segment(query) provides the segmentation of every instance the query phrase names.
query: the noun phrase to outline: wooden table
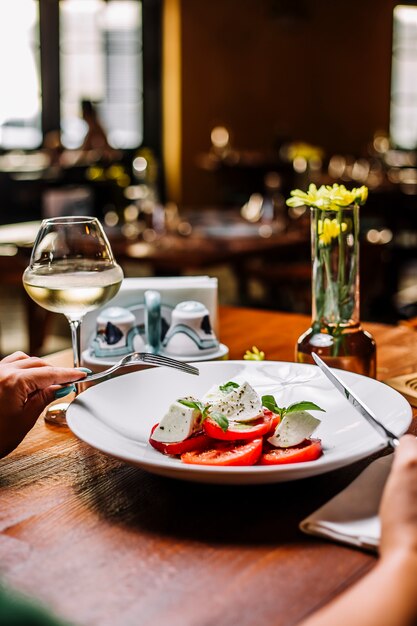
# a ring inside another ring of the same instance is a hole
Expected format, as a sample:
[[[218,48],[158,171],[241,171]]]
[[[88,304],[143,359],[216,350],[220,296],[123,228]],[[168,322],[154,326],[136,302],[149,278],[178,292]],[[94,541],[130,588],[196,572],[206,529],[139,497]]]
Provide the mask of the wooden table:
[[[304,535],[298,531],[298,522],[339,491],[367,464],[367,460],[320,477],[285,484],[245,487],[200,485],[161,478],[113,460],[77,440],[68,430],[50,428],[41,419],[15,453],[0,462],[0,574],[8,584],[43,600],[58,614],[77,624],[120,626],[162,625],[179,626],[293,625],[335,596],[375,565],[374,556]],[[223,307],[220,312],[221,340],[230,346],[230,358],[241,358],[249,343],[264,349],[269,359],[292,360],[295,340],[309,322],[304,316]],[[378,343],[378,375],[381,379],[417,370],[417,334],[409,328],[368,325]],[[50,357],[57,364],[69,363],[69,352]]]

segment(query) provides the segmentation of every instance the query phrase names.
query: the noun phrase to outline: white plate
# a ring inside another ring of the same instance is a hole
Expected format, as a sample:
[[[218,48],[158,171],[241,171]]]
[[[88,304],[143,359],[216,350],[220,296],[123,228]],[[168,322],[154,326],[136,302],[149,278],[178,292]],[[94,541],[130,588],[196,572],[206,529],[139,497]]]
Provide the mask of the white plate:
[[[68,425],[76,436],[103,452],[154,473],[175,478],[209,483],[250,484],[288,481],[320,474],[345,466],[384,448],[386,444],[375,431],[331,384],[315,365],[267,361],[219,361],[199,364],[200,376],[192,376],[173,369],[155,368],[127,374],[87,389],[70,405],[67,415]],[[191,395],[199,398],[214,384],[220,384],[231,380],[239,382],[246,380],[261,394],[274,394],[280,407],[305,399],[314,402],[327,411],[316,415],[323,421],[314,435],[322,439],[324,455],[316,461],[280,466],[218,467],[186,465],[178,459],[165,456],[152,448],[148,442],[151,427],[161,419],[171,402],[182,396]],[[411,421],[412,413],[409,403],[397,392],[383,383],[347,371],[338,371],[339,375],[393,433],[399,436],[406,431]]]

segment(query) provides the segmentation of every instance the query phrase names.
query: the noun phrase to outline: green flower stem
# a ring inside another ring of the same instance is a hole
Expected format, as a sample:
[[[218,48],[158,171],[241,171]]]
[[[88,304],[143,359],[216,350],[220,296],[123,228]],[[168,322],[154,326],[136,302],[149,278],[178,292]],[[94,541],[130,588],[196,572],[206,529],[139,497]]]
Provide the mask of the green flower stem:
[[[315,223],[313,236],[312,247],[314,246],[314,258],[318,259],[319,257],[319,244],[318,225],[320,216],[323,217],[324,213],[320,214],[319,210],[315,210],[314,213],[315,219]]]
[[[344,235],[342,230],[343,218],[343,209],[341,208],[337,215],[337,221],[339,226],[338,243],[339,248],[338,253],[338,277],[337,281],[339,286],[339,302],[342,298],[341,297],[340,288],[345,285],[345,240]]]
[[[323,259],[327,282],[327,288],[325,294],[325,305],[324,315],[328,320],[330,316],[332,319],[339,320],[340,315],[339,313],[338,290],[338,284],[333,281],[330,263],[330,247],[322,248],[321,258]]]
[[[343,343],[344,343],[344,336],[339,324],[338,324],[333,328],[333,333],[334,341],[332,349],[332,356],[338,356]]]
[[[353,262],[351,267],[351,271],[349,279],[349,284],[353,285],[356,276],[358,271],[359,257],[359,209],[357,204],[355,204],[353,210],[353,231],[356,235],[354,239]]]

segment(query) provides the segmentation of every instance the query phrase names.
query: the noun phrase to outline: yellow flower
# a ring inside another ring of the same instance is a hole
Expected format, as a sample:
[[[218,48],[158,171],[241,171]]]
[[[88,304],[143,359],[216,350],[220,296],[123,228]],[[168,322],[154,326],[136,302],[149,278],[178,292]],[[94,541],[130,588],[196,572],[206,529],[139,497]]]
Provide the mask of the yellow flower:
[[[246,350],[246,352],[243,358],[246,360],[262,361],[265,360],[265,354],[264,352],[259,350],[256,346],[252,346],[252,351],[248,350]]]
[[[290,192],[292,197],[287,200],[287,205],[295,208],[306,205],[309,206],[313,206],[321,208],[327,208],[329,204],[329,199],[327,190],[325,186],[321,186],[318,190],[315,184],[310,184],[307,193],[297,189]]]
[[[361,186],[360,188],[356,188],[352,190],[352,193],[355,193],[355,199],[358,204],[363,205],[366,201],[368,197],[368,188],[365,186]]]
[[[329,220],[331,219],[327,218],[323,220],[318,220],[318,229],[319,241],[320,245],[325,246],[330,245],[333,239],[337,238],[340,232],[345,232],[347,229],[347,224],[343,221],[340,225],[336,219]]]
[[[354,204],[363,205],[366,201],[368,194],[368,189],[364,186],[350,190],[346,189],[344,185],[335,184],[332,186],[327,186],[323,185],[318,188],[314,184],[310,184],[308,191],[304,192],[298,189],[291,191],[291,198],[287,199],[287,205],[293,207],[308,206],[315,207],[320,209],[335,210]]]
[[[355,199],[355,195],[354,190],[350,191],[346,189],[345,185],[333,185],[333,187],[327,187],[329,194],[330,201],[338,207],[345,207],[350,205],[354,203]]]

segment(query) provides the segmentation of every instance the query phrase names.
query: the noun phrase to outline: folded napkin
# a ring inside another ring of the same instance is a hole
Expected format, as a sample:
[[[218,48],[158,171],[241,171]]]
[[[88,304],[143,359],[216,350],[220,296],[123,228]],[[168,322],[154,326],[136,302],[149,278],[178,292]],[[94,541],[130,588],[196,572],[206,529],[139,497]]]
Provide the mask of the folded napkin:
[[[378,512],[383,489],[391,467],[392,454],[378,459],[369,465],[350,485],[322,507],[301,522],[300,529],[306,533],[319,536],[368,550],[378,550],[380,535],[380,523]]]

